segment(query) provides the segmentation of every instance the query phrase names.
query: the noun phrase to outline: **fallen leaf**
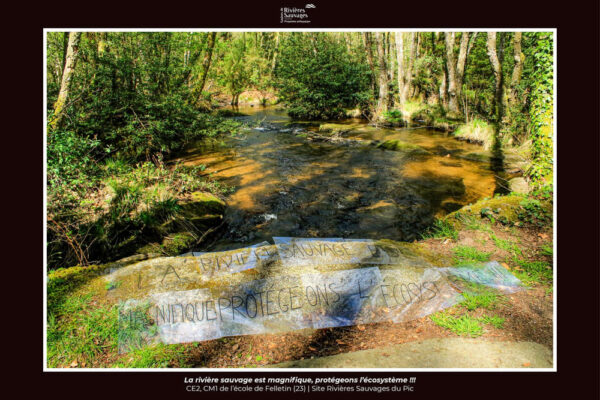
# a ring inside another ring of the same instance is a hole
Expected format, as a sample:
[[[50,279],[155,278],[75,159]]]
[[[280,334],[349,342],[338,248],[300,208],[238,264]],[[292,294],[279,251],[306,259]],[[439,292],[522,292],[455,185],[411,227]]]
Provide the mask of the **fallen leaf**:
[[[528,367],[532,364],[529,362],[525,362],[524,364],[523,362],[523,367]]]
[[[314,351],[318,350],[317,349],[313,347],[309,346],[309,348],[308,346],[309,350]]]
[[[509,265],[505,263],[501,263],[502,266],[506,269],[510,270],[510,269]]]
[[[77,367],[78,363],[77,360],[75,360],[70,364],[70,368],[71,366],[72,368]]]
[[[362,325],[357,325],[357,329],[361,331],[364,331],[365,329],[366,328]]]
[[[345,345],[346,343],[340,340],[336,340],[337,343],[341,345]]]

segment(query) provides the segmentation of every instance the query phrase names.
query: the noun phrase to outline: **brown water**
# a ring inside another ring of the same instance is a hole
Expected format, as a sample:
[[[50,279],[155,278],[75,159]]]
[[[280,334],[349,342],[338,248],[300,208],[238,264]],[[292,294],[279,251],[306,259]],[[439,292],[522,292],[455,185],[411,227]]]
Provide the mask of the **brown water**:
[[[355,125],[356,129],[345,135],[351,143],[336,144],[310,141],[291,132],[295,128],[317,129],[318,125],[292,122],[283,111],[273,108],[250,108],[238,110],[251,115],[239,119],[263,123],[269,130],[253,130],[214,144],[200,143],[190,147],[180,159],[187,165],[205,164],[205,173],[237,189],[227,198],[228,208],[226,215],[227,226],[209,246],[210,250],[239,247],[269,239],[273,236],[379,238],[408,241],[416,240],[433,220],[480,198],[492,196],[496,187],[490,163],[467,160],[465,156],[482,151],[480,146],[458,141],[446,134],[427,129],[377,129],[357,120],[344,122]],[[419,155],[382,149],[369,145],[369,141],[398,139],[421,146],[431,154]]]

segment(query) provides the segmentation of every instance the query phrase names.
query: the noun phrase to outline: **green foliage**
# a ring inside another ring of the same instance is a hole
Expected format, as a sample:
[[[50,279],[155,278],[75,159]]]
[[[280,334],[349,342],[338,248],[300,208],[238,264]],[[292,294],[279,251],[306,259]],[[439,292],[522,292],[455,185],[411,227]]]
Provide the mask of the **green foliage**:
[[[484,290],[477,293],[473,292],[466,292],[462,293],[464,299],[461,303],[467,310],[472,311],[478,308],[482,308],[490,310],[495,309],[503,298],[499,295],[489,290]]]
[[[552,243],[548,244],[545,244],[541,246],[541,254],[544,256],[553,257],[553,247]]]
[[[554,94],[553,87],[554,83],[553,54],[553,34],[548,32],[541,32],[537,34],[534,56],[534,65],[531,108],[530,112],[532,123],[531,137],[532,143],[532,157],[534,161],[527,172],[534,185],[541,185],[552,182],[553,168],[553,136],[554,124],[553,120]]]
[[[489,261],[491,253],[482,252],[473,247],[469,246],[457,246],[453,249],[454,257],[454,261],[456,265],[463,265],[473,263],[481,262],[485,262]]]
[[[393,109],[388,111],[384,112],[383,116],[384,122],[393,126],[399,126],[403,125],[404,121],[403,116],[401,111],[397,109]]]
[[[505,321],[505,318],[497,316],[496,315],[492,316],[483,315],[482,317],[478,318],[478,321],[484,324],[491,325],[498,329],[504,328],[503,327]]]
[[[88,363],[109,351],[116,351],[117,347],[118,319],[116,306],[105,306],[97,307],[91,305],[92,293],[79,296],[70,295],[61,303],[50,303],[56,306],[48,311],[47,336],[48,366],[53,367],[69,366],[73,361],[84,362]],[[49,296],[51,290],[49,286]]]
[[[458,240],[458,233],[452,224],[446,222],[442,220],[436,220],[432,226],[426,232],[422,234],[422,239],[435,238],[446,238],[454,240]]]
[[[438,312],[430,316],[430,319],[437,325],[447,329],[460,336],[477,337],[483,335],[483,329],[476,318],[471,317],[467,314],[457,317],[455,317],[448,313],[444,312]]]
[[[512,261],[520,266],[511,271],[517,278],[527,285],[530,286],[537,284],[551,284],[553,280],[553,269],[549,263],[542,261],[530,261],[525,259],[521,259],[515,256]]]
[[[520,208],[518,211],[518,216],[519,220],[529,224],[534,225],[541,227],[545,226],[552,218],[551,212],[548,208],[544,206],[540,200],[533,198],[525,198],[520,204]]]
[[[75,194],[84,191],[94,183],[90,178],[95,176],[98,171],[97,165],[93,162],[94,152],[100,145],[99,141],[85,137],[82,137],[71,131],[58,130],[48,136],[47,145],[47,176],[49,189],[54,194],[72,199]]]
[[[364,108],[370,98],[369,79],[370,70],[363,60],[354,55],[348,53],[346,46],[323,33],[291,33],[286,38],[281,54],[280,62],[276,71],[277,81],[280,97],[287,107],[289,115],[294,118],[309,119],[337,119],[345,117],[345,109],[356,108]]]
[[[104,260],[126,255],[149,239],[157,239],[164,234],[162,225],[180,213],[181,207],[178,199],[187,193],[202,190],[220,194],[227,194],[233,189],[209,178],[198,178],[206,166],[201,165],[192,167],[177,165],[171,169],[148,162],[132,166],[122,161],[109,160],[99,170],[99,180],[96,191],[87,192],[88,198],[71,202],[71,207],[67,209],[64,200],[58,201],[59,197],[50,192],[48,210],[50,219],[48,226],[48,263],[50,268],[80,264],[84,264],[90,260]]]
[[[492,234],[491,237],[497,247],[504,250],[509,252],[515,255],[522,255],[522,252],[518,245],[508,240],[502,239],[497,237],[496,235]]]
[[[466,214],[456,211],[455,216],[456,220],[459,221],[466,230],[477,230],[489,233],[493,232],[490,226],[479,218],[473,215]]]

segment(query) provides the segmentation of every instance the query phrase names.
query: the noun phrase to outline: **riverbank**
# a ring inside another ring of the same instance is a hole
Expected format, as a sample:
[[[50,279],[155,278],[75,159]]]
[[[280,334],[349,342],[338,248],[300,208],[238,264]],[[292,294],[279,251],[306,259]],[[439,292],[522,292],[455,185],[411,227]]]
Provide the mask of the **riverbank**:
[[[101,272],[111,268],[134,268],[142,260],[134,258],[115,264],[61,269],[48,273],[48,362],[51,367],[257,367],[264,365],[331,355],[434,338],[465,336],[478,337],[486,341],[526,341],[538,343],[552,350],[553,289],[552,202],[548,192],[528,196],[511,195],[482,200],[448,215],[422,239],[410,245],[398,244],[405,251],[411,251],[441,266],[472,262],[496,260],[528,286],[527,290],[508,295],[487,291],[470,296],[466,301],[436,314],[400,324],[382,323],[277,334],[230,337],[206,342],[172,345],[155,345],[126,354],[118,354],[117,306],[114,299],[106,295],[109,289]]]

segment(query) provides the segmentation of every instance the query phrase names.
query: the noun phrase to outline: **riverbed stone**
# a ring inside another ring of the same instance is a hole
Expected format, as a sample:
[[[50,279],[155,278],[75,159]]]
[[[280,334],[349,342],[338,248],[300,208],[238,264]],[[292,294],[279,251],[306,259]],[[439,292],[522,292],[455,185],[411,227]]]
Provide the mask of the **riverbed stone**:
[[[529,185],[525,178],[521,177],[517,177],[510,180],[509,181],[509,188],[511,192],[521,194],[525,194],[529,193]]]

